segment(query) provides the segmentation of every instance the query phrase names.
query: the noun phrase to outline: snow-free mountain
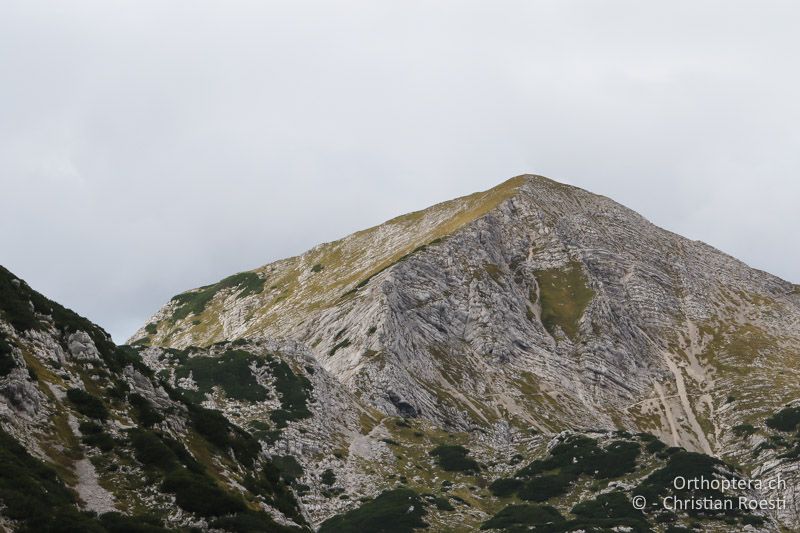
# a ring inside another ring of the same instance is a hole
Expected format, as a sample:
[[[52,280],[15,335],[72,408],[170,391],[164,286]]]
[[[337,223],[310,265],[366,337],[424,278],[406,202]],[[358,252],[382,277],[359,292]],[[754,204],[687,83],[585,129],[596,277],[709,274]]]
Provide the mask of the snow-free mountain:
[[[613,200],[536,175],[512,178],[494,188],[399,217],[303,253],[172,297],[122,348],[112,345],[103,330],[43,297],[4,269],[0,318],[5,374],[0,380],[2,437],[15,446],[12,461],[32,478],[50,467],[46,478],[64,488],[63,512],[111,532],[133,527],[247,531],[305,530],[340,531],[473,531],[785,531],[800,527],[800,288],[699,242],[665,231]],[[788,490],[750,489],[747,498],[787,498],[785,509],[712,513],[668,512],[657,501],[675,490],[665,481],[676,475],[762,479],[783,478]],[[40,520],[14,510],[18,503],[0,472],[0,500],[6,529],[45,530]],[[193,489],[221,503],[210,510],[192,502]],[[636,494],[647,495],[649,505],[640,512],[629,501]]]

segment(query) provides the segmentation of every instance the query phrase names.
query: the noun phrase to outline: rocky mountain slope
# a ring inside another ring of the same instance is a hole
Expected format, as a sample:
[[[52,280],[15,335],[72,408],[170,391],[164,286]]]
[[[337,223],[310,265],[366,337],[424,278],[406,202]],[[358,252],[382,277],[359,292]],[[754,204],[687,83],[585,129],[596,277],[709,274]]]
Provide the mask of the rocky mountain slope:
[[[115,346],[101,328],[36,292],[4,268],[0,267],[0,453],[0,500],[3,504],[0,530],[43,531],[164,531],[163,526],[185,528],[240,528],[246,525],[264,531],[300,531],[307,528],[306,518],[275,461],[265,456],[258,439],[213,410],[205,409],[155,377],[135,348]]]
[[[687,449],[720,455],[732,453],[730,427],[763,417],[800,393],[800,289],[791,283],[752,268],[700,242],[691,241],[654,226],[634,212],[606,198],[538,176],[520,176],[487,191],[431,207],[283,260],[174,297],[131,339],[132,343],[180,348],[242,338],[287,338],[306,344],[318,362],[352,392],[385,413],[421,416],[443,427],[463,430],[506,423],[549,431],[578,427],[646,430]]]
[[[800,354],[800,288],[708,247],[655,227],[635,213],[606,198],[536,176],[520,176],[487,191],[433,206],[286,259],[173,297],[124,347],[113,346],[101,329],[40,295],[3,268],[0,275],[0,420],[3,441],[0,474],[1,529],[47,531],[71,519],[88,531],[208,530],[433,531],[786,531],[800,529],[800,401],[797,364]],[[657,502],[666,495],[697,498],[786,498],[783,510],[667,511]],[[739,489],[723,494],[706,489],[676,490],[669,482],[677,475],[729,479],[784,479],[786,486]],[[15,487],[22,482],[48,488],[27,503]],[[649,500],[643,511],[630,505],[635,494]]]

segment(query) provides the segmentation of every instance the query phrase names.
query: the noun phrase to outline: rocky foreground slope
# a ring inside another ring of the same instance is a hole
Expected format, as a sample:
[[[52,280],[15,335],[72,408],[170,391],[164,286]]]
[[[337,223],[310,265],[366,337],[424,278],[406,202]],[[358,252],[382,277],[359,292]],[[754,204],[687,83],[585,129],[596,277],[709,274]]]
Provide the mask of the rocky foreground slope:
[[[487,191],[434,206],[287,259],[175,296],[123,347],[113,346],[101,329],[40,295],[6,270],[0,271],[0,398],[4,465],[0,465],[0,498],[5,529],[43,531],[72,519],[99,531],[200,530],[443,531],[783,531],[800,529],[800,416],[797,363],[800,356],[800,291],[797,286],[748,266],[706,245],[664,231],[611,200],[540,177],[522,175]],[[696,498],[786,498],[785,509],[669,512],[658,501],[668,495]],[[722,494],[710,489],[675,490],[673,477],[767,480],[781,476],[786,486],[750,488]],[[16,487],[21,483],[51,487],[26,501]],[[636,494],[648,498],[643,511],[630,505]],[[54,493],[60,494],[53,513],[46,510]]]

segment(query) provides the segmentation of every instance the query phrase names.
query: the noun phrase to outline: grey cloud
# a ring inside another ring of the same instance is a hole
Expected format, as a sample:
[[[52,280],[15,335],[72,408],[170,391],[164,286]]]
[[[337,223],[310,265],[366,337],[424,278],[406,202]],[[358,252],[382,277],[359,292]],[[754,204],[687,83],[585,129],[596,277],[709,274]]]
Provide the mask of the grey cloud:
[[[521,172],[540,173],[612,197],[667,228],[711,244],[757,267],[800,282],[800,254],[795,233],[800,224],[798,71],[795,63],[800,40],[794,26],[800,11],[792,2],[593,2],[6,2],[0,10],[0,261],[42,291],[105,326],[120,342],[172,294],[267,262],[432,203],[488,187]]]

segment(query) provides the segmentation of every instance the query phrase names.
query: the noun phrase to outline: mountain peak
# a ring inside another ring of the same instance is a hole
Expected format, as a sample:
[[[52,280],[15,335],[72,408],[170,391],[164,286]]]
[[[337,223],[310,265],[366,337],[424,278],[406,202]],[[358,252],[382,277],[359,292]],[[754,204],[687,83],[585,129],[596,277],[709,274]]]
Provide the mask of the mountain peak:
[[[800,480],[797,464],[800,382],[795,378],[800,359],[800,302],[795,285],[750,267],[708,246],[662,230],[613,200],[539,176],[523,175],[489,189],[402,216],[303,253],[175,296],[134,336],[135,347],[113,347],[102,330],[44,298],[0,267],[0,394],[6,398],[4,429],[27,449],[66,465],[61,474],[96,513],[117,508],[117,501],[146,501],[172,524],[195,525],[169,510],[176,505],[188,513],[209,513],[185,492],[200,485],[222,503],[258,498],[270,516],[250,516],[242,503],[212,511],[223,516],[209,525],[228,530],[256,517],[265,530],[277,530],[273,518],[291,530],[339,531],[389,507],[397,511],[378,522],[393,523],[413,508],[428,512],[435,531],[459,524],[474,530],[515,493],[520,499],[549,500],[559,512],[575,512],[590,483],[619,480],[616,491],[601,491],[593,505],[608,497],[625,500],[656,482],[674,477],[680,462],[714,475],[735,475],[733,463],[751,478]],[[778,531],[770,519],[797,529],[796,497],[791,495],[787,511],[771,516],[741,516],[737,524],[764,524],[763,531]],[[435,511],[425,495],[438,486],[470,504],[466,514],[444,499]],[[155,504],[139,483],[144,473],[158,480],[161,497]],[[555,483],[548,472],[564,466],[563,458],[574,458],[562,481]],[[483,526],[505,523],[505,509]],[[785,491],[767,489],[762,497],[785,497]],[[69,458],[47,450],[69,449]],[[65,499],[70,510],[81,502]],[[487,488],[479,480],[496,479]]]
[[[522,175],[510,179],[490,189],[447,201],[393,218],[381,224],[355,233],[336,241],[321,244],[302,254],[226,278],[214,285],[203,287],[178,295],[143,328],[134,334],[129,342],[176,346],[191,344],[210,344],[231,333],[219,324],[211,324],[219,310],[217,295],[225,295],[224,289],[234,289],[239,295],[254,296],[261,304],[262,323],[273,321],[271,309],[290,314],[327,305],[359,284],[401,260],[431,244],[442,240],[466,225],[484,216],[515,195],[527,183],[557,182],[536,175]],[[189,315],[193,317],[190,325],[180,322]],[[244,279],[248,287],[239,292]]]

